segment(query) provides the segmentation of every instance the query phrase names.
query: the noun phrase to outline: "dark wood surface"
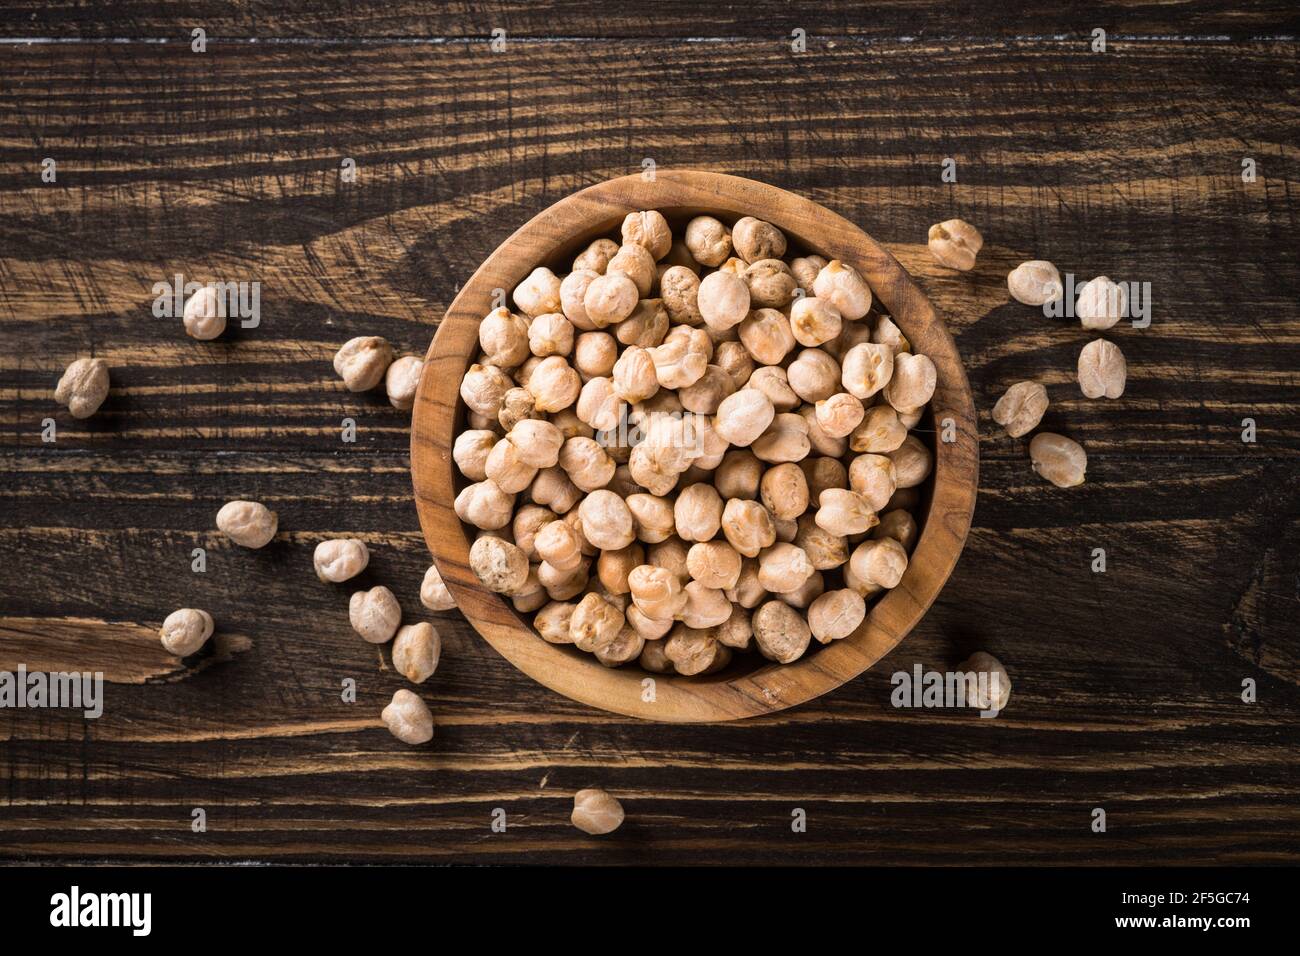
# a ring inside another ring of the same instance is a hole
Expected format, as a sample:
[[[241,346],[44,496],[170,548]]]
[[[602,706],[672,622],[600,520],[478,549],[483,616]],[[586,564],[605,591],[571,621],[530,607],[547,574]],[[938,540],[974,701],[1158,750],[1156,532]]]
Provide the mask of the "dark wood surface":
[[[8,4],[1,25],[0,63],[0,668],[103,669],[109,681],[101,720],[56,711],[0,711],[0,859],[748,863],[1237,863],[1299,860],[1300,270],[1296,250],[1300,93],[1296,16],[1286,4],[1249,5],[1229,14],[1208,3],[1006,6],[992,23],[980,4],[822,4],[813,15],[716,4],[693,20],[684,5],[645,5],[628,14],[582,4],[388,5],[181,5],[149,1],[115,8]],[[382,729],[377,713],[403,680],[346,625],[347,586],[320,585],[310,568],[313,544],[341,532],[364,536],[375,554],[362,582],[390,584],[413,619],[427,555],[412,503],[406,414],[343,390],[329,359],[347,337],[381,333],[406,352],[423,353],[441,313],[483,257],[529,216],[579,187],[640,169],[642,159],[763,179],[828,205],[888,245],[950,321],[982,412],[981,486],[973,533],[952,580],[916,631],[871,672],[809,706],[737,725],[667,726],[607,716],[544,690],[499,658],[456,614],[437,615],[445,656],[424,687],[439,729],[429,748],[406,748]],[[1153,325],[1113,332],[1129,360],[1129,391],[1117,402],[1082,400],[1072,375],[1086,332],[1007,300],[1006,271],[1035,256],[1075,273],[1152,282]],[[1078,438],[1090,451],[1087,485],[1059,491],[1030,473],[1024,442],[1005,438],[987,416],[1002,389],[1022,377],[1047,382],[1053,403],[1045,425]],[[892,708],[890,674],[917,664],[947,669],[978,648],[998,655],[1015,683],[1002,717]],[[175,275],[262,282],[262,327],[199,344],[150,311],[153,284]],[[93,353],[112,365],[114,391],[97,417],[76,423],[51,398],[66,363]],[[232,548],[213,529],[215,510],[231,497],[258,497],[280,512],[280,537],[256,554]],[[155,629],[176,606],[206,606],[220,622],[216,641],[188,667],[161,651]],[[954,215],[978,224],[987,241],[974,273],[938,269],[923,246],[928,225]],[[600,784],[623,798],[629,821],[613,838],[593,841],[567,824],[572,791]],[[201,55],[187,45],[194,24],[216,38]],[[1088,51],[1093,26],[1109,30],[1108,53]],[[195,546],[210,549],[207,573],[188,570]],[[358,182],[338,182],[343,156],[357,159]],[[338,440],[343,417],[357,419],[357,444]],[[507,28],[507,52],[490,52],[487,33]],[[802,25],[809,52],[792,54],[787,37]],[[58,420],[58,443],[40,442],[43,418]],[[1108,833],[1090,831],[1092,808],[1107,809]],[[939,181],[945,157],[957,159],[958,184]],[[1108,572],[1088,570],[1094,547],[1107,549]],[[40,182],[44,157],[57,159],[58,183]],[[1240,442],[1244,417],[1258,421],[1258,442]],[[808,811],[807,833],[791,833],[792,809]],[[207,810],[207,833],[190,831],[194,807]],[[358,680],[357,704],[339,698],[346,677]],[[1240,701],[1243,679],[1257,681],[1258,703]],[[1258,181],[1242,183],[1242,158],[1256,159]],[[490,830],[494,808],[507,812],[507,832]]]

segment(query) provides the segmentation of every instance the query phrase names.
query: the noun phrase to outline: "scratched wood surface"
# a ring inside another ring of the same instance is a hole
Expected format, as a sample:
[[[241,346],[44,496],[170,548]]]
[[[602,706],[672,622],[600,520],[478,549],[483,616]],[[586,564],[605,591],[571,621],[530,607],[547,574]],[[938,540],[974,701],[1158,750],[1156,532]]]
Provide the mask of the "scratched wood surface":
[[[981,5],[822,4],[815,17],[715,4],[592,14],[590,4],[383,4],[179,5],[141,1],[105,12],[75,4],[6,4],[1,35],[0,69],[0,668],[103,670],[107,681],[104,717],[0,709],[0,860],[209,860],[649,863],[1289,863],[1300,859],[1300,640],[1300,405],[1300,270],[1295,245],[1300,88],[1295,15],[1278,3],[1225,12],[1210,3],[1029,7],[989,22]],[[870,673],[807,707],[734,726],[664,726],[612,717],[554,695],[515,671],[453,613],[435,616],[445,647],[438,674],[420,689],[439,724],[434,744],[412,750],[387,735],[377,713],[403,680],[346,625],[347,586],[321,585],[310,568],[314,543],[345,532],[366,538],[375,556],[360,583],[391,585],[413,620],[427,555],[411,500],[406,419],[378,396],[347,394],[329,366],[335,348],[354,334],[383,334],[404,351],[422,354],[442,311],[481,260],[527,217],[581,186],[639,169],[643,159],[764,179],[828,205],[889,246],[949,319],[982,412],[981,487],[972,537],[950,583],[918,629]],[[1029,257],[1051,258],[1065,271],[1151,283],[1152,326],[1113,330],[1129,361],[1129,391],[1117,402],[1084,401],[1071,375],[1085,332],[1008,301],[1005,272]],[[890,706],[890,674],[913,666],[946,669],[977,648],[997,654],[1015,681],[1012,704],[998,719]],[[1088,484],[1061,492],[1030,473],[1024,445],[993,428],[987,409],[1019,378],[1045,381],[1054,403],[1045,423],[1088,446]],[[261,325],[199,344],[151,312],[154,283],[185,278],[261,282]],[[97,417],[77,423],[51,400],[60,369],[85,354],[108,360],[115,388]],[[280,513],[280,536],[261,552],[234,550],[213,529],[215,510],[231,497],[258,497]],[[987,240],[976,270],[960,276],[936,267],[923,246],[927,225],[954,215],[977,223]],[[613,838],[593,842],[567,825],[571,792],[594,783],[622,797],[629,821]],[[155,628],[177,606],[209,607],[220,623],[216,640],[188,663],[162,652]],[[216,38],[201,55],[188,47],[193,24]],[[1087,48],[1094,25],[1113,36],[1105,54]],[[208,571],[190,572],[192,548],[208,548]],[[507,52],[492,53],[486,34],[507,28]],[[1106,808],[1108,833],[1090,832],[1092,808]],[[808,31],[808,52],[790,52],[794,27]],[[939,181],[944,158],[957,160],[958,183]],[[343,157],[356,159],[357,182],[339,181]],[[359,424],[356,444],[339,440],[344,417]],[[1107,549],[1107,573],[1088,569],[1096,547]],[[808,811],[807,833],[790,831],[794,808]],[[1258,441],[1241,442],[1242,418],[1257,421]],[[357,703],[340,700],[343,679],[357,680]],[[57,182],[41,183],[44,158],[56,160]],[[1240,701],[1245,678],[1257,682],[1258,702]],[[57,421],[57,442],[40,440],[45,417]],[[189,826],[196,807],[207,810],[207,832]],[[511,826],[491,832],[496,807]]]

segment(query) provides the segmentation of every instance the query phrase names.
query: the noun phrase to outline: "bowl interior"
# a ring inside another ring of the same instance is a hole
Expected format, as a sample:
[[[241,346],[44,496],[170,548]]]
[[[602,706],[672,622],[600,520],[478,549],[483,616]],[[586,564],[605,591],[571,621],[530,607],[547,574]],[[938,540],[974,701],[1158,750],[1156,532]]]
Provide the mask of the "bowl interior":
[[[720,720],[766,713],[813,698],[861,672],[901,640],[939,591],[964,542],[974,501],[976,460],[973,406],[955,346],[932,308],[895,260],[857,228],[822,207],[773,187],[719,174],[661,171],[652,184],[635,176],[600,184],[559,202],[520,229],[486,261],[449,308],[431,346],[418,393],[412,432],[412,467],[422,525],[441,572],[462,611],[490,643],[526,673],[568,696],[621,713],[661,720]],[[724,671],[692,677],[650,674],[634,663],[612,670],[572,646],[546,644],[507,600],[483,589],[466,564],[473,533],[450,510],[455,494],[468,483],[451,461],[450,446],[465,427],[466,410],[458,395],[459,381],[477,353],[477,321],[491,309],[496,289],[508,292],[539,264],[566,275],[576,254],[595,238],[615,234],[627,212],[653,208],[665,214],[677,237],[692,216],[709,213],[730,225],[742,215],[757,215],[780,227],[791,243],[787,255],[812,254],[848,261],[864,273],[874,292],[873,312],[889,313],[917,349],[935,360],[939,383],[925,419],[911,432],[928,445],[936,463],[913,512],[919,536],[902,583],[869,605],[867,619],[852,636],[823,647],[814,642],[804,657],[788,666],[770,663],[755,653],[737,653]],[[939,423],[951,418],[955,442],[936,441]]]

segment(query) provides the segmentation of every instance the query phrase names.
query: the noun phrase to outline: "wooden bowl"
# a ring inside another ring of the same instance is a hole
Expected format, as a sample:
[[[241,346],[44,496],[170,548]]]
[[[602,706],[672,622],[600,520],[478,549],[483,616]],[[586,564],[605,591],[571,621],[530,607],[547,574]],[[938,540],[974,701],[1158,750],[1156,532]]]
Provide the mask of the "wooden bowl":
[[[457,296],[438,327],[423,368],[412,423],[412,469],[417,506],[423,532],[443,578],[464,615],[496,650],[529,676],[570,698],[623,715],[674,722],[722,721],[770,713],[817,698],[864,672],[899,643],[926,611],[950,575],[966,539],[976,497],[978,465],[976,421],[971,393],[955,344],[931,304],[889,252],[853,224],[817,204],[776,187],[741,178],[705,172],[660,170],[653,182],[635,174],[595,185],[561,200],[529,221],[493,252]],[[729,223],[747,214],[771,221],[789,237],[792,248],[851,263],[866,277],[878,301],[919,351],[931,357],[937,369],[937,387],[919,438],[931,438],[936,464],[916,516],[921,532],[902,582],[876,602],[855,634],[823,647],[814,642],[805,657],[789,665],[772,664],[755,654],[737,654],[729,668],[710,676],[649,675],[634,663],[614,670],[573,647],[546,643],[504,598],[483,588],[467,564],[472,532],[453,513],[454,496],[464,484],[451,456],[455,436],[464,428],[465,408],[459,398],[460,379],[479,352],[477,331],[480,319],[490,311],[493,289],[512,290],[534,267],[544,264],[565,275],[574,255],[594,238],[616,232],[628,212],[658,209],[676,225],[695,215],[710,213]],[[933,442],[936,423],[951,419],[956,431],[956,442]],[[653,695],[642,687],[646,677],[654,677]]]

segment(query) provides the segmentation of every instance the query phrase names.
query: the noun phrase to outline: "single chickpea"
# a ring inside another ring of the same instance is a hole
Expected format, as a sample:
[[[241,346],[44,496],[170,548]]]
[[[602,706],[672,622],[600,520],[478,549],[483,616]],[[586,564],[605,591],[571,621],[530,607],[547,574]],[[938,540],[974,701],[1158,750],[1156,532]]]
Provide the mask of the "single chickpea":
[[[1075,313],[1084,329],[1106,330],[1118,323],[1128,313],[1127,292],[1123,285],[1115,283],[1106,276],[1100,276],[1089,281],[1081,287],[1076,301]]]
[[[622,224],[621,231],[623,245],[634,244],[645,247],[655,261],[664,258],[668,253],[672,245],[672,232],[664,216],[655,210],[627,214]]]
[[[647,637],[638,661],[639,666],[644,670],[651,673],[662,674],[672,673],[674,668],[666,653],[666,641],[661,638],[667,634],[673,625],[672,621],[666,622],[653,622],[657,625],[667,624],[668,628],[664,630],[664,634],[657,638]]]
[[[722,514],[721,529],[727,541],[744,557],[757,557],[762,550],[773,545],[776,540],[776,533],[772,517],[765,507],[756,501],[733,499],[727,501]]]
[[[698,482],[683,489],[674,505],[675,522],[678,535],[685,541],[707,541],[713,538],[720,529],[724,505],[714,486]]]
[[[756,645],[763,656],[779,663],[791,663],[803,655],[808,647],[812,636],[808,624],[798,612],[780,600],[772,600],[765,603],[754,612],[751,621]]]
[[[711,216],[698,216],[688,222],[685,232],[685,243],[692,257],[703,266],[712,267],[720,266],[730,255],[732,250],[731,233],[722,222]]]
[[[632,515],[637,539],[648,544],[654,544],[669,538],[675,532],[675,519],[672,503],[665,498],[646,493],[635,493],[628,496],[625,502]]]
[[[891,538],[897,541],[910,553],[916,542],[918,531],[917,525],[911,514],[902,509],[894,509],[880,514],[880,524],[872,530],[871,535],[873,539]]]
[[[865,619],[866,611],[864,598],[849,588],[825,592],[813,601],[808,610],[808,622],[813,637],[822,644],[845,638],[852,634]]]
[[[562,356],[552,356],[542,360],[533,372],[528,381],[527,387],[534,399],[536,410],[543,413],[555,412],[567,408],[576,402],[582,383],[578,372],[573,369]]]
[[[706,276],[700,282],[697,295],[697,308],[705,323],[712,328],[720,331],[732,328],[742,322],[749,313],[751,302],[749,289],[743,280],[727,272],[717,271]]]
[[[865,533],[878,523],[877,512],[867,497],[856,491],[849,489],[830,488],[823,491],[819,500],[819,506],[814,519],[818,526],[830,533],[841,537]]]
[[[914,512],[920,505],[920,493],[917,487],[910,488],[899,488],[886,506],[889,511],[900,508]]]
[[[993,407],[992,416],[995,422],[1003,426],[1008,436],[1014,438],[1022,437],[1038,426],[1049,405],[1048,395],[1044,386],[1038,383],[1023,380],[1012,385]]]
[[[734,605],[747,609],[751,609],[755,607],[768,597],[769,593],[762,586],[758,578],[759,564],[755,558],[745,558],[742,562],[741,571],[735,586],[725,592],[727,597]]]
[[[572,267],[573,271],[589,270],[601,275],[605,273],[608,263],[619,250],[619,245],[609,238],[601,238],[593,241],[575,259]]]
[[[575,407],[579,418],[598,432],[611,431],[617,427],[621,419],[621,412],[624,404],[622,398],[616,393],[612,380],[606,377],[592,377],[584,384]]]
[[[673,619],[681,613],[686,601],[683,581],[671,569],[645,564],[632,569],[628,576],[629,591],[636,607],[648,618],[659,621]]]
[[[849,393],[861,400],[869,399],[882,389],[887,387],[896,373],[896,362],[894,354],[888,345],[870,343],[862,343],[852,347],[845,355],[842,373],[842,385]]]
[[[559,464],[575,486],[582,491],[591,492],[605,487],[612,479],[617,465],[601,445],[592,438],[577,437],[566,440],[559,453]]]
[[[1004,665],[992,655],[982,651],[972,655],[957,666],[957,673],[966,675],[967,692],[966,700],[969,705],[983,711],[1001,711],[1008,705],[1011,694],[1012,684]],[[979,678],[986,675],[982,686]]]
[[[259,502],[236,500],[226,503],[217,513],[216,526],[235,543],[243,547],[254,549],[262,548],[274,538],[278,527],[278,515]]]
[[[558,313],[548,313],[537,317],[528,325],[528,339],[529,349],[535,357],[544,358],[555,355],[563,357],[572,353],[575,337],[574,325],[563,315]]]
[[[818,274],[813,284],[813,292],[816,297],[826,300],[837,309],[843,319],[851,321],[860,319],[867,315],[873,300],[872,292],[869,285],[855,267],[839,260],[831,260]]]
[[[325,582],[340,583],[354,577],[367,567],[369,560],[369,551],[364,542],[355,538],[341,538],[322,541],[314,548],[313,563],[319,580]]]
[[[549,268],[537,267],[513,290],[512,297],[516,305],[531,318],[544,314],[562,311],[560,296],[561,281]]]
[[[684,266],[671,266],[660,276],[659,289],[662,303],[673,323],[697,326],[704,321],[698,305],[698,300],[701,281],[695,272]]]
[[[769,222],[747,216],[737,220],[732,229],[732,241],[737,255],[749,263],[767,259],[780,259],[785,255],[787,244],[784,234]]]
[[[564,602],[576,597],[586,589],[589,581],[590,561],[584,561],[578,568],[567,572],[560,572],[544,562],[538,565],[537,572],[538,578],[545,588],[551,601]]]
[[[809,495],[806,478],[802,470],[797,464],[786,462],[770,468],[763,474],[760,485],[762,503],[776,519],[787,520],[795,519],[808,509]]]
[[[714,422],[715,429],[730,444],[740,447],[750,446],[764,434],[774,421],[775,413],[771,400],[759,389],[745,388],[731,394],[720,402]]]
[[[485,364],[506,368],[512,368],[521,364],[530,354],[528,321],[503,307],[494,310],[482,319],[479,326],[479,344],[487,357]]]
[[[521,460],[517,447],[506,437],[498,441],[489,454],[486,465],[487,478],[505,493],[513,495],[523,491],[529,487],[538,472],[538,468]]]
[[[524,584],[517,592],[510,596],[511,605],[520,613],[530,613],[536,611],[551,600],[549,593],[541,582],[537,572],[538,565],[532,565]]]
[[[772,464],[784,462],[796,462],[806,457],[811,449],[808,421],[802,416],[795,413],[781,413],[774,417],[768,429],[750,446],[754,454],[759,460]]]
[[[825,592],[825,577],[821,572],[815,571],[799,587],[791,591],[778,593],[773,596],[792,607],[803,611],[807,610],[811,603]]]
[[[846,454],[848,445],[847,438],[832,436],[825,431],[818,421],[815,404],[802,404],[796,412],[807,424],[810,455],[839,458]]]
[[[455,601],[436,566],[431,564],[424,576],[419,593],[420,600],[424,607],[432,611],[439,612],[450,610],[456,607]]]
[[[723,460],[718,466],[713,476],[714,485],[724,499],[757,499],[765,466],[747,449],[734,449],[725,453]]]
[[[393,362],[385,372],[385,387],[390,403],[396,408],[403,411],[409,411],[413,408],[415,397],[424,363],[418,358],[413,356],[404,356]]]
[[[432,715],[427,706],[417,695],[407,689],[400,689],[394,693],[390,703],[382,711],[381,718],[393,736],[407,744],[418,745],[426,743],[434,737],[434,727]]]
[[[577,337],[573,357],[573,364],[585,381],[597,377],[607,377],[611,375],[618,356],[618,345],[613,336],[606,332],[585,332]]]
[[[786,369],[774,366],[761,366],[752,374],[746,387],[760,390],[767,395],[777,413],[790,412],[800,407],[801,399],[790,386]]]
[[[888,345],[896,356],[899,352],[911,352],[911,343],[889,316],[881,315],[873,318],[871,325],[871,342],[878,344]]]
[[[908,435],[898,449],[886,454],[894,463],[897,488],[910,488],[920,485],[930,474],[933,464],[933,457],[929,449],[915,436]]]
[[[827,531],[816,524],[814,512],[800,515],[797,521],[797,529],[793,544],[803,550],[815,570],[822,571],[842,566],[848,559],[849,555],[847,538]]]
[[[707,365],[704,373],[695,383],[679,390],[679,399],[685,409],[695,413],[708,416],[716,412],[723,399],[736,392],[736,386],[730,375],[718,365]]]
[[[218,293],[217,288],[212,284],[201,287],[185,304],[183,314],[183,324],[187,334],[197,340],[211,340],[220,336],[226,328],[226,305],[224,297]]]
[[[583,533],[593,546],[606,551],[616,551],[630,545],[635,539],[633,518],[625,502],[613,492],[601,489],[592,491],[580,504],[579,511],[583,524]]]
[[[829,301],[813,296],[796,299],[791,307],[789,323],[794,339],[804,346],[813,347],[823,345],[840,335],[842,328],[842,318],[838,310]]]
[[[615,335],[619,342],[626,346],[637,346],[643,348],[652,348],[662,343],[671,323],[662,299],[639,299],[637,306],[629,316],[615,326]]]
[[[385,586],[378,586],[369,590],[353,592],[349,602],[349,619],[354,631],[368,643],[382,644],[392,639],[401,621],[401,609],[392,591]]]
[[[204,610],[185,608],[175,611],[168,615],[161,628],[159,634],[162,645],[169,653],[179,657],[187,657],[198,652],[214,632],[214,622],[210,614]]]
[[[686,601],[680,613],[680,619],[687,627],[702,630],[715,627],[725,622],[729,618],[732,606],[721,590],[708,587],[698,580],[693,580],[684,586]]]
[[[930,401],[936,388],[937,376],[935,365],[927,356],[900,352],[894,359],[893,374],[885,387],[884,394],[886,401],[901,413],[921,408]]]
[[[570,407],[550,414],[550,421],[560,432],[564,439],[575,437],[594,437],[594,430],[578,418],[574,407]]]
[[[788,381],[791,388],[802,401],[813,403],[829,397],[839,389],[841,378],[841,367],[826,351],[815,348],[806,348],[801,351],[798,356],[786,369]]]
[[[680,389],[688,387],[700,379],[706,371],[713,347],[702,331],[686,326],[678,326],[667,335],[662,345],[647,350],[655,366],[658,380],[662,387],[670,389]]]
[[[509,523],[513,509],[515,495],[504,492],[497,484],[489,479],[466,486],[457,496],[454,503],[454,510],[461,520],[483,530],[497,530]]]
[[[546,524],[557,520],[558,516],[548,508],[533,504],[525,504],[515,513],[510,526],[511,532],[510,536],[514,542],[524,553],[531,563],[540,560],[536,550],[536,535]]]
[[[574,644],[581,650],[590,653],[614,641],[626,623],[624,613],[615,605],[597,593],[587,593],[579,602],[572,615],[570,622],[570,636]]]
[[[536,468],[548,468],[557,464],[559,452],[565,439],[562,432],[550,421],[535,419],[525,419],[516,423],[509,431],[508,438],[517,451],[520,461]]]
[[[890,590],[897,586],[907,568],[908,560],[907,552],[899,542],[891,538],[884,538],[865,541],[856,548],[850,558],[850,565],[857,576],[863,580]]]
[[[768,592],[780,593],[798,590],[815,571],[805,552],[795,544],[778,541],[759,555],[759,582]]]
[[[603,587],[609,592],[616,595],[626,595],[630,593],[629,577],[631,570],[645,563],[645,552],[641,545],[634,543],[620,549],[602,551],[597,559],[597,576]]]
[[[733,391],[743,388],[754,369],[753,361],[746,347],[740,341],[719,343],[715,346],[714,363],[730,376],[733,386]]]
[[[701,629],[691,628],[683,623],[673,628],[665,640],[664,655],[671,661],[676,672],[686,676],[691,676],[709,672],[715,665],[724,649],[715,638],[713,628]]]
[[[774,366],[782,362],[795,346],[797,339],[791,328],[791,322],[781,311],[774,309],[761,308],[754,311],[739,324],[738,333],[741,342],[754,360],[764,365]]]
[[[526,388],[532,373],[543,360],[540,356],[532,356],[513,371],[510,377],[516,385]]]
[[[534,629],[547,643],[560,644],[573,643],[570,634],[570,621],[576,605],[566,602],[552,601],[539,609],[533,620]]]
[[[693,544],[687,554],[687,568],[693,579],[705,587],[718,590],[729,589],[735,586],[740,573],[742,562],[740,554],[732,547],[724,541],[706,541]]]
[[[486,477],[486,462],[488,455],[498,440],[494,432],[484,429],[472,429],[458,434],[453,447],[453,458],[462,474],[472,481],[483,481]]]
[[[751,303],[756,307],[783,308],[793,302],[796,285],[796,281],[789,267],[779,259],[764,259],[752,263],[747,267],[741,277],[749,290]]]
[[[659,496],[668,495],[675,487],[682,470],[675,467],[669,454],[643,443],[632,448],[628,463],[629,471],[635,481],[649,493]]]
[[[625,615],[630,626],[648,642],[661,643],[661,639],[667,635],[675,623],[673,618],[662,619],[655,619],[648,616],[636,605],[632,604],[627,608]],[[643,657],[642,666],[646,666]]]
[[[870,507],[876,511],[882,511],[896,490],[897,476],[895,463],[888,456],[872,454],[863,454],[854,458],[849,467],[850,488],[867,499]]]
[[[856,573],[851,562],[842,565],[841,570],[845,586],[867,600],[882,594],[886,590],[881,585],[866,580]]]
[[[613,388],[618,397],[628,403],[642,402],[654,395],[660,389],[654,361],[646,349],[630,345],[619,357],[613,368]]]
[[[1007,282],[1010,295],[1020,303],[1033,306],[1039,306],[1062,298],[1063,288],[1059,271],[1051,262],[1040,260],[1033,260],[1020,263],[1008,276]]]
[[[865,418],[852,432],[849,439],[849,449],[858,452],[885,453],[893,451],[899,447],[907,437],[908,430],[901,422],[897,411],[891,405],[874,405],[866,410]]]
[[[573,329],[584,331],[591,331],[606,325],[605,313],[601,311],[599,321],[588,312],[586,304],[587,293],[593,282],[600,278],[600,273],[590,270],[575,270],[565,277],[560,286],[561,315],[569,326],[571,336]],[[610,286],[603,286],[607,292],[611,288],[622,290],[622,283],[614,283]],[[546,353],[566,355],[569,350],[556,350]],[[534,324],[543,316],[538,316],[533,320]]]
[[[811,296],[817,275],[827,264],[827,260],[822,257],[813,255],[805,257],[799,257],[790,261],[790,269],[798,284],[798,287],[804,291],[805,295]]]
[[[1029,451],[1034,472],[1060,488],[1076,487],[1084,482],[1087,464],[1087,456],[1081,445],[1066,437],[1055,433],[1041,432],[1030,441]]]
[[[653,287],[657,272],[654,257],[641,245],[624,243],[614,257],[610,259],[605,275],[623,274],[633,281],[639,293],[638,298],[648,298]]]
[[[1114,343],[1101,339],[1096,339],[1084,346],[1078,358],[1078,381],[1083,395],[1088,398],[1118,398],[1123,394],[1126,382],[1126,361],[1120,349]]]
[[[847,470],[843,463],[836,458],[824,456],[811,456],[798,462],[808,481],[810,503],[819,502],[821,492],[827,488],[848,488]]]
[[[441,641],[439,633],[427,621],[399,628],[392,646],[392,661],[395,669],[414,684],[424,683],[435,672],[440,659]]]
[[[632,625],[625,625],[614,640],[596,649],[593,653],[600,663],[608,667],[618,667],[637,659],[644,648],[645,639]]]
[[[859,425],[865,416],[866,412],[861,401],[849,393],[841,392],[819,401],[815,404],[815,415],[818,424],[827,435],[837,438],[848,437]]]
[[[505,393],[515,385],[507,374],[498,367],[476,364],[470,366],[461,383],[460,396],[470,410],[496,421]]]
[[[591,324],[601,328],[621,322],[632,314],[642,296],[635,282],[622,272],[611,272],[591,280],[583,297],[583,307]],[[570,321],[574,321],[575,316],[566,312]]]
[[[57,383],[54,395],[56,400],[67,407],[74,418],[82,419],[90,417],[98,410],[108,395],[110,386],[109,367],[103,359],[77,359],[68,366]]]
[[[557,571],[568,572],[577,568],[583,563],[583,551],[578,532],[568,522],[556,520],[543,525],[534,536],[533,543],[537,556]]]
[[[733,605],[727,621],[716,627],[714,635],[716,640],[725,647],[741,650],[749,650],[752,645],[753,634],[750,611],[746,608]]]
[[[512,543],[496,537],[485,536],[477,539],[470,548],[470,566],[481,582],[490,590],[507,595],[517,593],[523,588],[529,573],[529,563],[522,550]]]
[[[376,336],[354,338],[346,342],[337,352],[333,361],[334,370],[343,379],[348,391],[363,392],[373,388],[383,380],[385,372],[393,360],[393,349],[384,338]]]
[[[983,244],[982,236],[974,227],[960,219],[952,219],[931,226],[928,233],[928,246],[932,255],[941,265],[961,271],[968,271],[973,268],[977,255]]]

